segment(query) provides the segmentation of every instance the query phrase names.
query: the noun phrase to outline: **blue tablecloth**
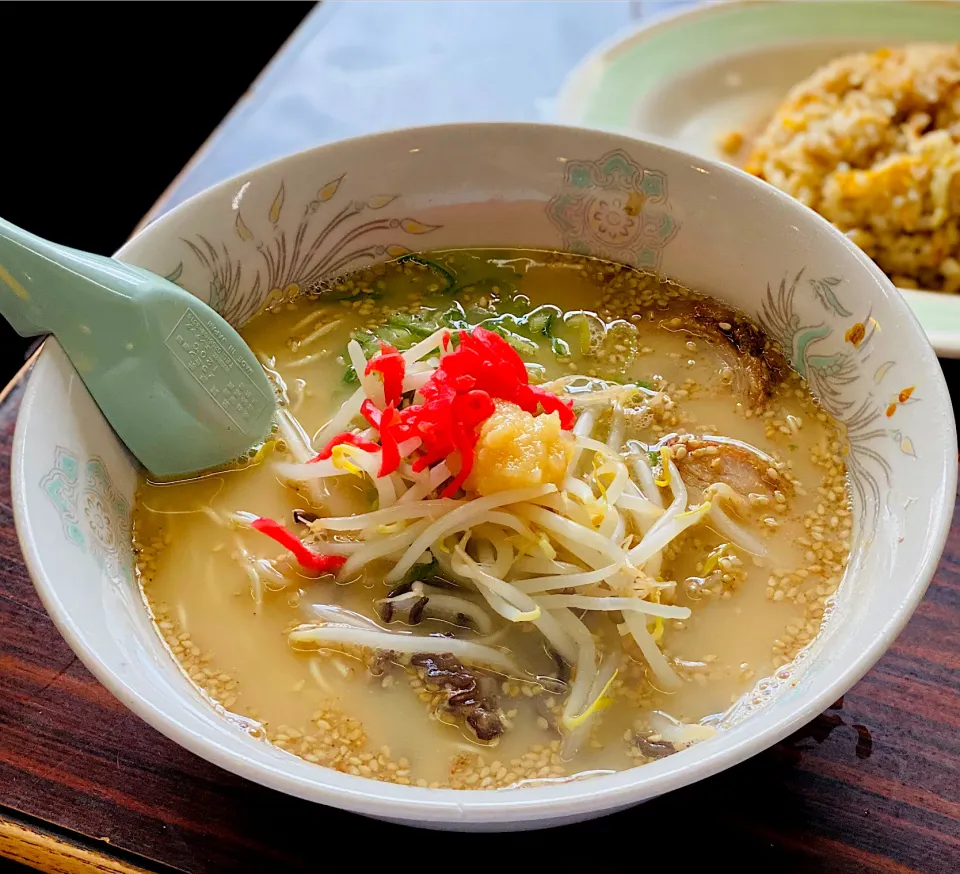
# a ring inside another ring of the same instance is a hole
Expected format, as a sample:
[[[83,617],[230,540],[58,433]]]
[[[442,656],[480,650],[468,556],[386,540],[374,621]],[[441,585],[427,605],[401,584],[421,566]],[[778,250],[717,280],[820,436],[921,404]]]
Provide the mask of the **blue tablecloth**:
[[[554,99],[567,73],[601,42],[641,21],[693,4],[690,0],[655,2],[632,0],[347,0],[325,0],[314,9],[251,89],[167,192],[151,215],[151,219],[205,188],[242,171],[297,150],[356,135],[407,126],[456,121],[505,120],[551,121]]]

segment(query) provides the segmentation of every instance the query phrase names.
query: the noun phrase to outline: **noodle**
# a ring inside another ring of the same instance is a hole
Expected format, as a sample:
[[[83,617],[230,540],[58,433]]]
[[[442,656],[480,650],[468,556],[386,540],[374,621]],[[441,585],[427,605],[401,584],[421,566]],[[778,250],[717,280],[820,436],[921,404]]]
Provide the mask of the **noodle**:
[[[293,753],[351,774],[429,786],[495,788],[621,769],[682,749],[724,722],[718,713],[764,678],[786,668],[819,623],[843,573],[853,524],[843,480],[843,436],[753,322],[722,304],[628,267],[569,254],[458,251],[404,254],[339,277],[322,277],[315,294],[291,297],[252,319],[243,329],[281,399],[276,436],[230,470],[178,483],[142,483],[134,516],[138,577],[161,632],[191,678],[225,710],[255,713],[268,740]],[[349,208],[331,232],[349,237],[366,219]],[[554,302],[588,297],[601,309],[565,311]],[[804,628],[804,635],[784,634],[784,618]]]

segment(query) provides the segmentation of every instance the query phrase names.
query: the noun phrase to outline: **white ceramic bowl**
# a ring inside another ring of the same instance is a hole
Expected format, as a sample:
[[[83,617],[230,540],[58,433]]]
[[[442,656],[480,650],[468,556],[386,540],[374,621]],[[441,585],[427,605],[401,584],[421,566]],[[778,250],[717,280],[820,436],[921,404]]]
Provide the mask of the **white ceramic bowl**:
[[[13,467],[15,518],[27,563],[44,604],[76,654],[109,690],[151,725],[198,755],[242,776],[297,796],[381,818],[432,827],[458,829],[529,828],[580,820],[635,804],[729,767],[788,735],[835,701],[870,668],[897,635],[921,599],[941,553],[953,510],[957,460],[952,409],[937,360],[916,321],[891,285],[863,254],[812,212],[754,178],[674,150],[607,133],[541,125],[483,124],[424,128],[364,137],[304,152],[237,177],[197,196],[148,226],[119,252],[119,257],[176,279],[240,326],[270,297],[292,293],[309,278],[414,250],[461,246],[518,246],[573,250],[659,270],[684,284],[717,295],[756,317],[781,344],[831,412],[848,425],[856,517],[854,552],[830,623],[787,678],[763,682],[727,731],[677,755],[632,770],[562,785],[501,792],[460,792],[388,785],[314,766],[249,737],[218,715],[176,669],[147,617],[133,574],[128,517],[138,473],[55,341],[48,341],[29,379],[16,432]],[[630,196],[643,207],[636,217],[623,212]]]

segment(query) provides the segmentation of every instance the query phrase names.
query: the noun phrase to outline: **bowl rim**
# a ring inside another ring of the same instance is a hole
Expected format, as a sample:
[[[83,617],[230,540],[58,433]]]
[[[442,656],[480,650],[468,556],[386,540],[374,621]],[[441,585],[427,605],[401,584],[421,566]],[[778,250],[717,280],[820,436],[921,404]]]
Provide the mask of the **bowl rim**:
[[[24,452],[32,409],[44,403],[38,392],[39,376],[51,363],[50,342],[46,342],[28,379],[16,425],[11,463],[13,511],[18,537],[30,576],[48,614],[85,667],[121,702],[159,732],[191,752],[239,776],[298,797],[367,815],[429,827],[513,824],[526,819],[527,827],[547,826],[558,819],[586,818],[632,805],[718,773],[777,743],[838,700],[878,661],[914,613],[935,572],[951,526],[957,479],[958,456],[947,450],[938,464],[942,474],[933,496],[934,522],[929,528],[910,582],[877,637],[820,690],[758,733],[749,734],[694,761],[677,764],[679,756],[585,779],[507,792],[469,792],[395,785],[342,773],[293,759],[288,769],[226,748],[217,739],[187,726],[148,699],[97,656],[59,598],[57,584],[47,576],[28,518]],[[845,247],[875,281],[873,288],[909,327],[917,361],[929,381],[932,409],[944,412],[946,447],[956,443],[956,426],[947,386],[935,355],[915,316],[880,269],[856,246],[819,215],[777,189],[729,165],[702,158],[654,140],[581,126],[523,122],[469,122],[407,127],[358,136],[295,152],[235,175],[194,195],[142,228],[115,253],[120,261],[147,227],[176,220],[195,205],[299,158],[321,159],[358,141],[388,143],[393,139],[470,129],[498,129],[506,133],[537,130],[585,134],[607,141],[703,166],[751,192],[759,202],[778,203],[802,220],[829,232],[837,245]]]

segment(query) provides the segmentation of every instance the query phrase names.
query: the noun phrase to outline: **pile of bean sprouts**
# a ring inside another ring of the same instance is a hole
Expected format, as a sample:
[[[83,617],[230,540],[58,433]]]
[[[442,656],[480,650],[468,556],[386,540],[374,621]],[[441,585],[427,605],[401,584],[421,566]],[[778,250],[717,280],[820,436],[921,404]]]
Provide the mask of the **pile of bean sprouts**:
[[[469,635],[429,634],[415,627],[393,630],[354,612],[335,607],[289,633],[289,643],[297,649],[365,648],[395,653],[451,653],[463,662],[520,680],[532,675],[491,636],[494,614],[509,623],[529,623],[538,630],[550,652],[572,668],[560,724],[571,746],[579,743],[603,705],[625,657],[619,638],[631,637],[649,668],[650,681],[663,692],[677,690],[681,680],[658,644],[665,620],[684,620],[690,609],[666,603],[677,582],[661,578],[666,548],[687,530],[705,523],[734,545],[758,557],[766,553],[763,544],[726,511],[742,506],[743,498],[724,482],[708,486],[694,506],[668,446],[654,448],[626,439],[628,403],[663,401],[657,392],[639,386],[613,384],[576,376],[556,381],[551,388],[573,397],[577,419],[573,432],[574,452],[562,482],[481,495],[439,499],[436,495],[453,473],[444,461],[416,474],[411,464],[421,442],[414,437],[399,446],[402,463],[398,471],[380,478],[381,455],[344,444],[328,460],[315,461],[315,448],[332,435],[358,425],[361,404],[367,399],[383,406],[383,386],[375,375],[365,377],[366,362],[359,344],[352,340],[347,351],[362,385],[311,439],[286,407],[280,414],[280,433],[295,461],[276,463],[277,476],[301,490],[320,509],[334,477],[360,476],[376,488],[376,507],[361,514],[319,516],[310,522],[312,550],[346,557],[337,579],[345,584],[360,579],[371,562],[387,568],[383,581],[393,589],[424,565],[438,567],[437,576],[479,595],[484,605],[419,579],[383,602],[401,607],[412,599],[429,598],[431,616],[470,622]],[[407,368],[402,390],[416,403],[418,389],[429,380],[444,353],[441,330],[403,353]],[[619,632],[613,646],[599,647],[585,619],[594,612],[612,617]],[[246,563],[253,584],[272,588],[277,571],[251,560]],[[231,520],[241,527],[253,518],[238,512]],[[354,430],[366,439],[377,440],[375,429]],[[594,438],[602,419],[604,440]]]

